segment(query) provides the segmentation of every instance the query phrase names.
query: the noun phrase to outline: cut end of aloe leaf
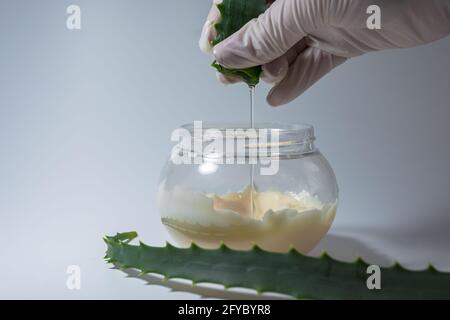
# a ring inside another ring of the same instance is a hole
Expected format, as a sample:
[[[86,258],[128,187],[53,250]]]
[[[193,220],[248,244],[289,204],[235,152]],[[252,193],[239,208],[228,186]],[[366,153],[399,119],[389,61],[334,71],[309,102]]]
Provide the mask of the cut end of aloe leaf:
[[[214,61],[212,65],[216,70],[226,76],[240,77],[241,78],[250,86],[255,86],[259,83],[261,72],[262,74],[262,69],[260,66],[244,69],[232,69],[226,68]]]

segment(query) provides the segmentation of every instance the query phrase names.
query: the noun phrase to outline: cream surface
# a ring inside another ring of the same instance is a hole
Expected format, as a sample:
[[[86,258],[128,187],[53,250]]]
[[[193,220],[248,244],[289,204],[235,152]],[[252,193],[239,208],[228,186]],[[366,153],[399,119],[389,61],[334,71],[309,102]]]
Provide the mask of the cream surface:
[[[336,203],[324,204],[304,191],[298,194],[269,191],[259,192],[249,187],[240,192],[222,195],[199,193],[180,187],[173,188],[170,192],[164,189],[164,182],[159,189],[158,199],[162,221],[175,240],[182,246],[188,246],[191,242],[195,242],[201,246],[209,248],[217,248],[222,241],[233,249],[250,249],[254,243],[269,251],[285,252],[292,246],[303,253],[308,253],[320,240],[326,233],[331,225],[336,213]]]

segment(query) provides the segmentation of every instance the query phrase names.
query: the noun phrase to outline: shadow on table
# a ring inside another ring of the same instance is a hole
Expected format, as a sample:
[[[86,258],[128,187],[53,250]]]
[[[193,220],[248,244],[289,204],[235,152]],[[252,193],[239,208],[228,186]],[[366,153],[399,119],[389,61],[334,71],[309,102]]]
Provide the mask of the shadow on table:
[[[218,285],[217,288],[213,287],[208,284],[199,284],[193,285],[189,281],[173,279],[169,280],[164,280],[159,276],[151,274],[139,275],[139,271],[132,269],[122,270],[128,277],[140,279],[146,282],[147,285],[156,285],[163,286],[169,289],[173,292],[184,292],[196,294],[203,298],[207,298],[239,300],[263,300],[286,299],[290,297],[276,294],[265,294],[259,295],[253,292],[239,292],[231,290],[225,290]],[[244,290],[248,291],[252,290]]]
[[[367,264],[375,264],[384,267],[390,266],[394,261],[393,259],[378,249],[369,245],[367,241],[363,241],[346,235],[347,236],[332,234],[327,234],[321,241],[309,254],[311,256],[320,256],[321,253],[325,251],[333,258],[340,261],[353,262],[360,256]]]

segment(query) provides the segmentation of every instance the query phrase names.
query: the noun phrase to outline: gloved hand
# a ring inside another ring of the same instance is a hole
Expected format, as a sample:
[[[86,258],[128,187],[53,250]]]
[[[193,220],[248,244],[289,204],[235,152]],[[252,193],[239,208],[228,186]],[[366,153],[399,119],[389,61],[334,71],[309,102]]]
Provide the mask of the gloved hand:
[[[208,44],[215,36],[214,24],[221,16],[214,3],[203,29],[200,44],[202,50],[213,54],[218,62],[228,68],[245,68],[259,65],[263,66],[263,80],[274,84],[267,97],[268,104],[278,106],[292,101],[330,71],[350,58],[358,56],[368,52],[386,49],[413,47],[440,39],[450,34],[450,0],[276,0],[264,14],[248,23],[239,31],[213,48]],[[370,30],[367,26],[367,19],[372,15],[366,11],[370,5],[378,5],[381,10],[381,29]],[[218,74],[219,80],[225,83],[234,83],[240,80]],[[222,0],[214,0],[215,4]]]

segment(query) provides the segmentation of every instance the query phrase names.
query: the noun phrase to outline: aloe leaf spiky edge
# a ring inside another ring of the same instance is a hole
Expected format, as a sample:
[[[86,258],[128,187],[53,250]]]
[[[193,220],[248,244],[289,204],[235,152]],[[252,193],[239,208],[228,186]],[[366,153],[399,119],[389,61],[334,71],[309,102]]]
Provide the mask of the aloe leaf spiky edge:
[[[221,15],[220,21],[215,24],[217,34],[216,38],[212,41],[212,45],[216,45],[230,36],[244,26],[247,22],[263,13],[266,9],[266,0],[248,0],[244,1],[240,0],[223,0],[217,7]],[[262,72],[261,66],[257,66],[244,69],[233,69],[225,68],[215,61],[211,64],[217,71],[227,76],[236,76],[241,78],[250,86],[256,86],[259,82],[260,76]]]
[[[167,243],[165,247],[152,247],[141,242],[137,245],[128,244],[137,237],[137,232],[128,232],[104,237],[107,247],[105,259],[121,269],[133,268],[138,269],[142,274],[153,273],[163,275],[166,279],[179,278],[191,280],[194,284],[202,282],[220,284],[226,288],[241,287],[255,290],[259,293],[272,292],[290,295],[295,298],[320,299],[450,299],[450,273],[439,272],[432,266],[423,271],[409,271],[397,263],[390,267],[381,269],[381,290],[369,290],[366,285],[368,264],[359,259],[352,263],[336,261],[325,253],[319,258],[305,256],[293,249],[286,253],[274,253],[265,251],[256,246],[250,251],[235,251],[223,245],[217,250],[203,249],[194,244],[186,249],[177,248]]]

